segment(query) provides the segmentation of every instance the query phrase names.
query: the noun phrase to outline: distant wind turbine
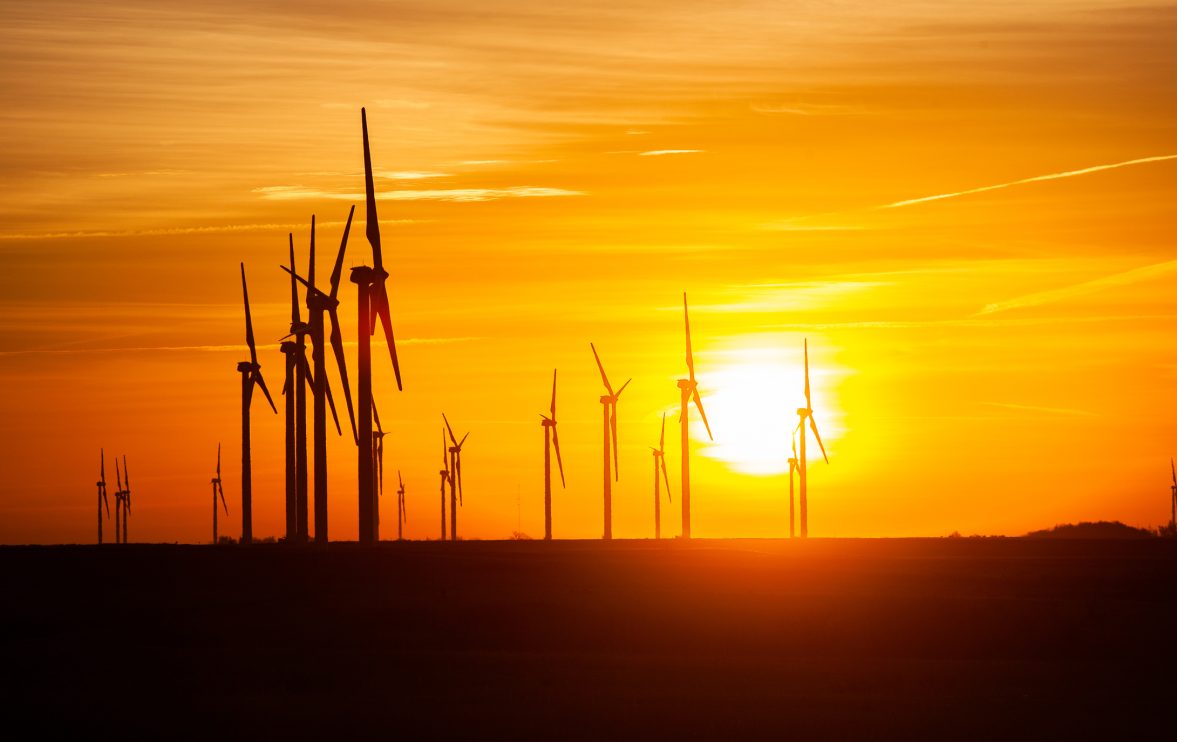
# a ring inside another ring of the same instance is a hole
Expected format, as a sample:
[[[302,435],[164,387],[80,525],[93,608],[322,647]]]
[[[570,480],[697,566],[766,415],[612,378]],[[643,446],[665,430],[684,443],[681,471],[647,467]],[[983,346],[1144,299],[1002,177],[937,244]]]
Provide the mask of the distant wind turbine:
[[[335,358],[349,415],[354,442],[360,445],[347,373],[338,313],[338,294],[347,242],[354,213],[352,205],[347,219],[331,276],[329,293],[324,293],[315,283],[314,217],[312,215],[312,231],[307,278],[298,277],[291,267],[280,266],[306,287],[306,303],[309,313],[314,369],[312,383],[313,393],[314,485],[314,523],[316,543],[328,544],[328,511],[326,429],[327,402],[329,395],[327,384],[326,363],[327,342],[325,326],[327,317],[331,320],[330,342]]]
[[[104,504],[106,509],[106,519],[109,519],[109,503],[107,497],[107,488],[105,479],[104,460],[104,449],[100,449],[100,478],[97,482],[98,524],[98,544],[103,544],[103,510]]]
[[[222,506],[226,515],[228,515],[227,506],[224,496],[221,478],[221,445],[218,443],[216,475],[211,481],[212,487],[212,494],[213,536],[212,542],[214,545],[218,543],[218,515],[217,500],[219,495]]]
[[[668,503],[673,504],[665,459],[665,429],[666,415],[664,411],[662,418],[662,422],[659,448],[651,448],[654,466],[654,503],[655,525],[655,539],[661,539],[660,486],[659,472],[666,485],[666,492],[668,499]]]
[[[441,517],[440,540],[446,540],[447,535],[446,516],[446,492],[447,486],[452,478],[448,456],[446,441],[446,432],[443,427],[442,432],[443,467],[439,472],[441,480],[440,486],[441,498],[440,502],[441,510]]]
[[[251,360],[237,363],[237,370],[241,373],[242,383],[242,526],[241,544],[250,544],[252,539],[252,500],[250,438],[250,409],[254,384],[260,387],[275,414],[277,410],[265,384],[258,361],[250,310],[244,265],[242,262],[240,268],[244,300],[246,327],[246,341],[249,348]],[[128,513],[129,511],[129,492],[128,494]],[[124,528],[127,521],[124,517]]]
[[[689,463],[689,403],[693,400],[708,433],[709,438],[713,439],[697,387],[693,358],[686,293],[683,293],[686,356],[689,378],[677,380],[677,385],[680,390],[681,396],[680,422],[681,426],[682,516],[682,538],[687,539],[691,538],[690,488]]]
[[[807,511],[807,452],[805,427],[807,422],[821,450],[826,463],[829,463],[813,414],[810,392],[807,342],[805,338],[804,345],[804,390],[806,406],[797,410],[799,421],[797,429],[800,433],[800,453],[797,464],[799,476],[800,494],[800,516],[801,524],[800,529],[802,538],[807,538],[808,534]]]
[[[452,444],[448,450],[450,457],[450,540],[457,540],[457,508],[462,502],[461,450],[464,443],[470,433],[468,432],[462,437],[461,442],[457,440],[443,412],[443,418]]]
[[[397,491],[398,499],[397,512],[398,510],[398,541],[403,539],[403,528],[407,521],[407,512],[405,500],[406,490],[401,473],[398,469],[398,475],[399,487]]]
[[[366,203],[366,235],[372,249],[373,267],[361,266],[352,268],[350,279],[358,287],[358,376],[359,440],[368,441],[372,433],[372,394],[370,337],[376,332],[376,320],[380,321],[384,331],[398,389],[403,389],[392,324],[386,284],[389,274],[384,270],[366,117],[366,110],[362,108],[361,113]],[[366,444],[359,446],[358,459],[359,517],[359,541],[364,542],[378,541],[378,502],[371,497],[372,450]]]
[[[122,468],[123,480],[122,492],[123,500],[122,537],[122,544],[128,543],[127,533],[128,529],[129,515],[131,511],[131,491],[129,475],[129,471],[125,454],[123,457],[123,470]],[[117,472],[117,458],[116,460],[116,474]]]
[[[116,544],[122,543],[122,534],[123,530],[122,525],[124,507],[126,494],[123,489],[121,474],[117,456],[114,457],[116,469],[116,492],[114,493],[116,502],[116,519],[115,530]]]
[[[612,496],[611,489],[612,481],[619,478],[619,471],[617,455],[617,418],[616,405],[621,394],[632,379],[628,379],[615,393],[611,386],[594,345],[590,343],[602,380],[608,394],[601,396],[600,401],[603,406],[603,470],[604,502],[604,521],[603,540],[612,539]],[[612,456],[613,474],[611,479],[610,464],[610,440],[612,440]]]
[[[377,410],[373,399],[372,404],[372,412],[376,428],[371,434],[372,462],[372,514],[373,522],[372,526],[374,541],[379,542],[379,504],[383,489],[383,466],[384,438],[386,434],[382,428]]]
[[[566,487],[562,466],[562,462],[558,440],[556,413],[556,370],[554,370],[551,402],[550,409],[550,417],[541,414],[545,442],[544,453],[544,467],[545,471],[544,488],[545,496],[544,500],[545,514],[545,540],[552,540],[551,491],[550,458],[551,450],[554,444],[560,475],[562,487]]]
[[[796,439],[795,434],[792,441],[792,457],[788,459],[789,467],[789,532],[790,538],[795,538],[794,479],[794,474],[798,468],[798,460]]]
[[[1174,461],[1171,457],[1172,486],[1171,487],[1171,516],[1170,529],[1173,534],[1177,536],[1177,465],[1174,465]]]

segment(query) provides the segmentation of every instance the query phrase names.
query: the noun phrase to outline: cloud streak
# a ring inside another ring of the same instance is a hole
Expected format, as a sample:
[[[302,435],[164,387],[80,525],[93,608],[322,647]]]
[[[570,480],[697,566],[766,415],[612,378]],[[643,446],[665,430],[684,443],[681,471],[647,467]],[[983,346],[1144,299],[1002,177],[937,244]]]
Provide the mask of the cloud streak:
[[[1031,177],[999,184],[990,185],[959,191],[899,201],[877,207],[881,209],[891,209],[1008,188],[1014,186],[1059,179],[1100,172],[1129,166],[1173,160],[1177,158],[1177,154],[1141,158],[1109,164],[1098,165],[1080,169]]]
[[[482,188],[386,191],[375,194],[378,200],[409,201],[427,200],[451,202],[481,202],[513,198],[534,198],[580,196],[584,192],[558,188],[526,186],[515,186],[504,188]],[[252,189],[266,200],[300,200],[321,199],[361,201],[365,198],[363,193],[339,193],[295,186],[269,186]]]
[[[651,156],[659,156],[701,153],[705,150],[695,149],[664,149],[662,150],[655,150],[645,151],[638,153],[638,156],[642,156],[646,157]]]
[[[982,308],[976,315],[986,315],[1020,308],[1036,306],[1066,300],[1111,288],[1127,285],[1158,278],[1177,271],[1177,260],[1173,260],[1146,266],[1061,288],[1029,294],[999,302],[990,303]]]

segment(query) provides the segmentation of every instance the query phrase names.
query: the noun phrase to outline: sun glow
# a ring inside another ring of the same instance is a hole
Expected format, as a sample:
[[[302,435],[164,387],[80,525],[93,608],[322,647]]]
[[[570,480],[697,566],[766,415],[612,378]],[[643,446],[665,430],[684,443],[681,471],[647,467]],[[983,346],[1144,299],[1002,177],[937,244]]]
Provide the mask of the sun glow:
[[[703,455],[721,461],[739,473],[766,476],[788,472],[788,459],[791,455],[791,440],[798,423],[797,408],[804,406],[804,369],[801,349],[742,348],[724,352],[725,362],[715,370],[699,376],[703,402],[714,436],[714,442],[708,442],[702,422],[692,413],[692,437],[697,441],[705,441],[699,450]],[[830,377],[829,371],[816,366],[812,356],[810,362],[811,395],[814,412],[827,452],[831,452],[840,431],[835,421],[840,417],[831,404],[826,383]],[[822,458],[810,432],[808,458],[811,463]]]

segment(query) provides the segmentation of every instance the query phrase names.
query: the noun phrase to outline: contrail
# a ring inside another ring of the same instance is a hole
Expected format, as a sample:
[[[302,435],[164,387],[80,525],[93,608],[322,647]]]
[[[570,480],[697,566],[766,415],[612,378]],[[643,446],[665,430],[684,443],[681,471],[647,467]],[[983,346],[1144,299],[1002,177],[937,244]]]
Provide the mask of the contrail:
[[[1113,287],[1130,284],[1159,277],[1177,270],[1177,260],[1173,260],[1146,266],[1061,288],[1040,292],[986,305],[976,314],[985,315],[1017,308],[1039,305],[1071,298]]]
[[[1177,159],[1177,154],[1140,158],[1111,164],[1098,165],[1081,169],[1031,177],[1004,183],[974,188],[961,191],[898,201],[875,208],[886,209],[896,208],[934,201],[1001,189],[1024,184],[1071,177],[1114,169],[1134,165],[1165,161]]]

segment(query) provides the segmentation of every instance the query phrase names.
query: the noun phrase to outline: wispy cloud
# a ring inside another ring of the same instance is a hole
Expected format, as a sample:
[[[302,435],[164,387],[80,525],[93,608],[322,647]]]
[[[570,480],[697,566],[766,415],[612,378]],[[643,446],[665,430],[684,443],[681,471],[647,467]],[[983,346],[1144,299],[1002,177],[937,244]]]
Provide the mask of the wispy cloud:
[[[396,171],[390,172],[385,171],[373,173],[377,177],[398,180],[414,180],[444,177],[450,177],[449,173],[429,171]]]
[[[1013,410],[1017,411],[1038,412],[1055,415],[1072,416],[1094,417],[1095,413],[1081,409],[1071,408],[1057,408],[1053,407],[982,401],[980,404],[987,406]]]
[[[0,234],[0,241],[16,241],[93,238],[184,235],[284,231],[304,229],[308,228],[308,223],[258,223],[254,224],[195,226],[132,230],[100,230],[65,232],[27,233]],[[392,225],[416,223],[421,220],[403,219],[381,220],[380,225]],[[343,226],[344,221],[321,220],[317,222],[318,227]]]
[[[1146,266],[1057,289],[1034,293],[986,305],[976,314],[985,315],[1020,308],[1035,306],[1061,301],[1112,288],[1158,278],[1177,271],[1177,260],[1173,260]]]
[[[152,346],[111,347],[95,348],[47,348],[0,351],[0,357],[39,355],[64,355],[151,352],[207,352],[211,353],[244,351],[247,347],[244,343],[225,345]],[[480,340],[480,336],[454,336],[456,337],[408,338],[396,341],[399,346],[452,344]],[[273,351],[281,349],[278,343],[256,345],[258,351]],[[342,344],[346,347],[354,347],[358,344],[354,341],[346,341]]]
[[[558,188],[526,186],[515,186],[504,188],[481,188],[385,191],[375,194],[378,200],[412,201],[425,200],[456,202],[480,202],[511,198],[532,198],[578,196],[584,192]],[[355,201],[363,201],[364,193],[340,193],[296,186],[269,186],[252,189],[254,193],[259,193],[266,200],[294,200],[325,199]]]
[[[754,103],[749,106],[753,112],[768,115],[832,116],[843,115],[854,115],[864,113],[866,109],[856,106],[840,104],[822,104],[798,102],[790,103]]]
[[[705,150],[697,149],[665,149],[663,150],[651,150],[638,153],[639,156],[659,156],[685,154],[701,153]]]
[[[1115,169],[1135,165],[1159,162],[1177,159],[1177,154],[1141,158],[1109,164],[1098,165],[1080,169],[1030,177],[1004,183],[985,186],[954,192],[946,193],[899,201],[884,205],[876,208],[887,209],[896,208],[1002,189],[1025,184],[1072,177]]]

